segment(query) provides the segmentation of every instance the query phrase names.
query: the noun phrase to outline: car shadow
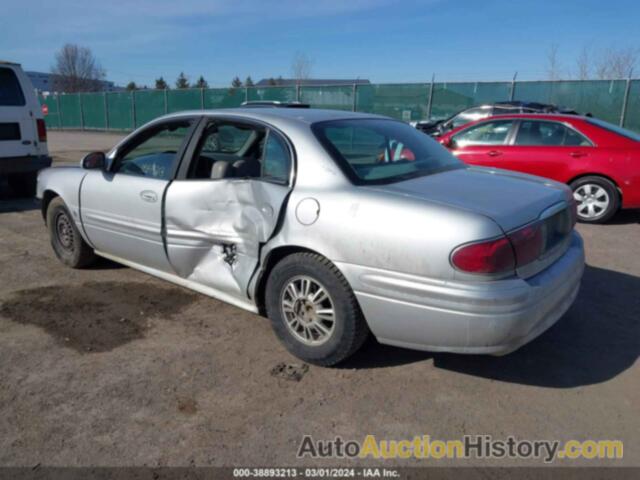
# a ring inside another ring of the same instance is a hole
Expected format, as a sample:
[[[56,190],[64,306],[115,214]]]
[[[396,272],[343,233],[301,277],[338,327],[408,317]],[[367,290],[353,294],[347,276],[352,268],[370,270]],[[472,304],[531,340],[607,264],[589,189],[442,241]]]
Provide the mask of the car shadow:
[[[5,213],[22,212],[34,210],[38,210],[40,208],[40,204],[38,200],[32,197],[31,198],[25,197],[24,198],[18,197],[11,197],[0,193],[0,214]]]
[[[342,366],[346,368],[380,368],[418,362],[431,358],[437,368],[505,382],[555,388],[567,388],[600,383],[615,377],[633,365],[639,356],[640,348],[640,278],[634,276],[587,265],[579,295],[574,304],[561,320],[549,330],[529,344],[506,356],[462,355],[418,352],[381,345],[374,341],[369,342],[365,348]]]
[[[622,210],[618,211],[614,217],[605,224],[605,227],[607,224],[614,225],[637,224],[640,224],[640,209],[629,209],[627,210]]]
[[[0,178],[0,213],[22,212],[39,209],[40,207],[39,201],[34,196],[21,196],[11,188],[5,178]]]

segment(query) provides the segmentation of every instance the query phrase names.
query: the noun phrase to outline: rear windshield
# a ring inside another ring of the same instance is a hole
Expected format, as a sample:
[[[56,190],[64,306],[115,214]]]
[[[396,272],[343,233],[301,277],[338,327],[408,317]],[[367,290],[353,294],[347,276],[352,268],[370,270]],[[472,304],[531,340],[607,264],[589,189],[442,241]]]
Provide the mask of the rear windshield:
[[[0,106],[25,106],[25,99],[21,88],[17,78],[13,70],[6,68],[0,68]]]
[[[464,168],[463,164],[438,143],[425,134],[402,122],[382,119],[350,119],[315,123],[312,128],[315,135],[350,179],[357,184],[370,184],[389,183],[457,168]]]
[[[594,118],[586,118],[587,122],[607,130],[611,132],[625,137],[631,140],[635,141],[640,142],[640,136],[639,134],[615,125],[605,121]]]

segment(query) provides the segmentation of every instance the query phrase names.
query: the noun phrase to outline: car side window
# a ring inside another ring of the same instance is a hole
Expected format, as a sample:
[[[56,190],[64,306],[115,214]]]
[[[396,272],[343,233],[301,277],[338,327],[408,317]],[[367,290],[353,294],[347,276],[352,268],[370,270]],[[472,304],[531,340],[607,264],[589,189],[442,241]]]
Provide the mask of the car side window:
[[[207,153],[211,154],[218,153],[223,153],[234,154],[238,153],[247,142],[252,134],[253,130],[249,128],[242,128],[239,126],[222,124],[218,126],[214,131],[210,131],[206,138],[200,153]]]
[[[214,180],[240,178],[254,178],[283,183],[288,183],[291,164],[291,160],[288,149],[282,139],[277,135],[270,132],[264,126],[246,123],[221,120],[211,122],[204,130],[194,153],[187,175],[187,179],[207,179]]]
[[[475,125],[454,135],[452,139],[457,147],[461,147],[477,145],[501,145],[505,143],[510,130],[513,124],[513,120],[500,120],[498,121],[491,121]]]
[[[284,183],[288,182],[291,165],[290,155],[287,148],[281,139],[275,135],[270,133],[264,146],[262,165],[262,178]]]
[[[515,145],[524,146],[590,146],[591,144],[587,139],[577,132],[557,122],[537,121],[522,121],[519,127],[515,140]]]
[[[182,147],[191,126],[192,120],[169,123],[148,131],[141,132],[140,137],[135,139],[127,145],[116,161],[113,172],[118,173],[166,180],[170,179],[178,159],[178,154]]]

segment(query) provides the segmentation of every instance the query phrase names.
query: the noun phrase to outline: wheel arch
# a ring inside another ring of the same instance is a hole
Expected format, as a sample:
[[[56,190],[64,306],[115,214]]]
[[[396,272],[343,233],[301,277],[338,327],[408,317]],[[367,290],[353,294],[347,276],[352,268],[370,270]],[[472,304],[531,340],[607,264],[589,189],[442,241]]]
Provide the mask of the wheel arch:
[[[296,245],[282,245],[270,250],[267,255],[259,272],[254,289],[255,303],[258,309],[259,314],[266,317],[265,298],[267,280],[272,270],[278,262],[290,255],[297,253],[312,253],[323,257],[328,258],[320,252],[309,248]]]
[[[47,211],[49,205],[53,199],[60,196],[55,190],[48,189],[43,192],[42,196],[41,205],[41,213],[46,226],[47,218]]]
[[[620,204],[622,204],[622,199],[623,195],[622,190],[616,180],[610,176],[605,174],[599,173],[581,173],[571,178],[567,183],[568,185],[582,178],[589,177],[600,177],[610,181],[615,186],[620,198]]]

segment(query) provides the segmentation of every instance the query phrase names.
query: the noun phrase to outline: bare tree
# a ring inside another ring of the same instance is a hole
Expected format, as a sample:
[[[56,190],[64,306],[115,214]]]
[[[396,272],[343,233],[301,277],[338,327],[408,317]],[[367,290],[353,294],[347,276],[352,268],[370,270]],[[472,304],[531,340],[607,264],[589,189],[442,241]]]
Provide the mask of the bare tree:
[[[77,92],[102,90],[102,81],[105,76],[105,72],[89,48],[79,46],[75,44],[65,44],[55,55],[55,64],[51,69],[53,76],[54,87],[56,91],[72,93]]]
[[[296,52],[293,58],[291,66],[292,75],[298,84],[303,80],[310,78],[313,63],[311,59],[304,53],[300,52]]]
[[[552,43],[547,52],[547,75],[549,80],[558,80],[560,76],[560,63],[558,59],[558,51],[559,47],[557,43]]]
[[[579,80],[585,80],[589,79],[591,67],[590,63],[591,59],[590,57],[588,48],[584,45],[576,61],[577,72],[577,76]]]
[[[622,79],[630,77],[638,61],[639,50],[635,48],[610,48],[604,51],[599,57],[595,67],[596,75],[599,79]]]

